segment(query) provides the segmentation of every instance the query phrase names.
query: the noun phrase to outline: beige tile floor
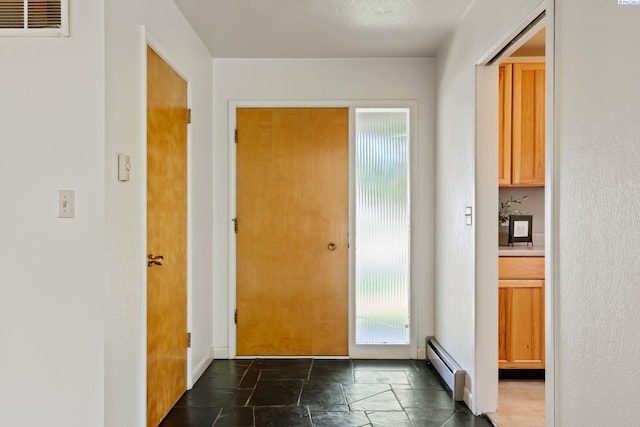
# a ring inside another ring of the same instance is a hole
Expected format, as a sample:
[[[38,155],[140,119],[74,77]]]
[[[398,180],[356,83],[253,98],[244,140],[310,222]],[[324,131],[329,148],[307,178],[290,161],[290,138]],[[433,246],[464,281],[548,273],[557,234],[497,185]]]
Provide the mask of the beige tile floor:
[[[545,419],[544,380],[499,380],[499,389],[498,412],[488,414],[492,421],[499,427],[545,427]]]

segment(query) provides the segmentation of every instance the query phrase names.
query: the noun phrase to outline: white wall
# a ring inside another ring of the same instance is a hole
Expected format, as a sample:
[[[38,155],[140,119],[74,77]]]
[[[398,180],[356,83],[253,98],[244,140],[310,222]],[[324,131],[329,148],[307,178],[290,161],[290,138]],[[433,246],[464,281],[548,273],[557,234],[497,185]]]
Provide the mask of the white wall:
[[[616,1],[585,2],[578,0],[556,1],[556,99],[557,193],[555,202],[557,206],[557,253],[556,396],[556,426],[634,425],[640,413],[637,397],[640,393],[640,371],[638,367],[640,311],[640,264],[638,256],[640,229],[637,220],[640,207],[639,140],[640,59],[637,42],[640,38],[640,6],[618,6]]]
[[[418,102],[418,127],[417,178],[412,184],[418,197],[414,200],[416,211],[413,233],[414,277],[418,285],[419,318],[418,325],[419,346],[424,348],[424,337],[434,332],[433,303],[433,137],[434,73],[433,60],[424,59],[356,60],[343,59],[337,60],[256,60],[214,59],[214,200],[214,254],[214,344],[217,354],[224,358],[229,352],[228,261],[228,235],[231,224],[229,216],[229,153],[228,104],[230,100],[283,101],[414,100]]]
[[[189,252],[191,259],[189,275],[192,286],[191,303],[192,356],[190,363],[195,372],[205,367],[212,354],[212,230],[211,226],[212,208],[211,89],[211,57],[171,0],[111,0],[106,3],[106,118],[107,143],[106,150],[106,226],[105,359],[105,426],[131,426],[144,424],[146,367],[143,357],[146,352],[144,315],[145,295],[144,291],[146,242],[139,237],[144,233],[143,220],[145,203],[144,192],[144,169],[145,155],[142,137],[146,124],[142,113],[146,101],[141,96],[146,83],[143,68],[142,23],[161,49],[160,54],[168,53],[177,69],[189,83],[190,101],[193,111],[190,148],[191,236]],[[133,163],[130,182],[117,182],[117,153],[129,154]]]
[[[0,248],[2,295],[0,299],[0,340],[4,344],[0,366],[0,410],[3,424],[19,425],[126,426],[144,425],[144,395],[142,279],[145,248],[140,238],[143,208],[141,172],[142,160],[142,59],[140,23],[145,23],[168,53],[172,53],[191,83],[193,115],[191,155],[192,225],[191,255],[193,367],[206,363],[211,354],[212,247],[211,238],[211,57],[171,1],[70,2],[70,38],[0,38],[1,75],[0,84],[0,113],[1,121],[0,192],[4,198],[0,224]],[[76,190],[76,218],[55,219],[57,188]],[[126,184],[116,181],[116,154],[120,151],[132,155],[133,166],[132,180]]]
[[[67,38],[0,38],[0,224],[0,417],[0,424],[16,426],[55,425],[78,426],[97,426],[103,423],[104,369],[104,221],[104,64],[104,14],[102,1],[70,3],[71,36]],[[56,189],[75,189],[76,214],[74,219],[56,219]]]
[[[484,200],[476,200],[484,191],[476,192],[476,158],[481,159],[483,154],[475,152],[476,100],[476,64],[493,46],[536,6],[538,0],[485,0],[475,2],[437,56],[436,86],[437,90],[436,125],[436,247],[435,254],[436,338],[451,355],[467,372],[466,401],[476,413],[495,410],[495,387],[490,384],[494,379],[485,372],[478,372],[478,355],[496,353],[497,337],[476,336],[479,317],[497,312],[497,296],[486,303],[495,305],[495,309],[486,305],[484,298],[482,307],[475,305],[479,289],[494,285],[479,282],[475,272],[483,266],[476,265],[476,248],[495,251],[497,264],[497,249],[494,242],[476,240],[482,231],[477,228],[477,220],[473,226],[465,226],[464,213],[465,205],[477,208]],[[496,197],[492,196],[491,204],[495,203]]]

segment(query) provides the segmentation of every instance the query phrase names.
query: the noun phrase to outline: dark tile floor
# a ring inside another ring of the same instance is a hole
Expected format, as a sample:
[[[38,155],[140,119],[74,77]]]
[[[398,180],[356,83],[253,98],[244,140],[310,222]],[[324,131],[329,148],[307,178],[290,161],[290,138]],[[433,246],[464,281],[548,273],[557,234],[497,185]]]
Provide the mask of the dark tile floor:
[[[408,360],[338,360],[316,359],[256,359],[252,360],[216,360],[208,368],[192,389],[184,394],[162,423],[161,427],[248,427],[252,426],[295,427],[343,427],[378,426],[407,427],[411,426],[440,427],[491,427],[490,421],[473,415],[464,404],[455,402],[433,368],[426,361]]]

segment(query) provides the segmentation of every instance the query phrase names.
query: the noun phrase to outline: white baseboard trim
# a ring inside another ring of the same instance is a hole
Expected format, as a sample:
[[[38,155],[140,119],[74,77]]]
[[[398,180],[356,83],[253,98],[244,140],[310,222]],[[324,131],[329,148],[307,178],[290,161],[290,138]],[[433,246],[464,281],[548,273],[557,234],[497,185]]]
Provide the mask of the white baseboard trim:
[[[426,348],[424,347],[419,347],[417,350],[417,359],[420,360],[425,360],[427,357]]]
[[[211,350],[213,350],[213,355],[214,359],[229,359],[229,351],[228,347],[215,347]]]
[[[197,364],[193,368],[193,375],[192,382],[194,385],[201,376],[210,364],[214,359],[214,355],[213,348],[211,348],[206,356]]]
[[[467,377],[467,379],[464,390],[464,395],[463,399],[465,403],[470,410],[472,410],[473,406],[472,405],[473,399],[471,390],[468,387],[469,382]]]

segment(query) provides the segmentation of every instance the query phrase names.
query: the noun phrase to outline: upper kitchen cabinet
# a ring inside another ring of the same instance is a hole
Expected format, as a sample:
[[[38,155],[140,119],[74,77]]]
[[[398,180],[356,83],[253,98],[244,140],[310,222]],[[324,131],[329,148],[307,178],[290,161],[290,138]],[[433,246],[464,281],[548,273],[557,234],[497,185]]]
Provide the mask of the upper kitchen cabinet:
[[[499,66],[499,186],[504,187],[535,187],[544,186],[545,172],[545,63],[506,63]]]

